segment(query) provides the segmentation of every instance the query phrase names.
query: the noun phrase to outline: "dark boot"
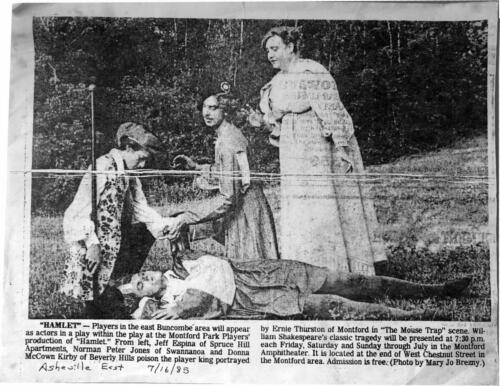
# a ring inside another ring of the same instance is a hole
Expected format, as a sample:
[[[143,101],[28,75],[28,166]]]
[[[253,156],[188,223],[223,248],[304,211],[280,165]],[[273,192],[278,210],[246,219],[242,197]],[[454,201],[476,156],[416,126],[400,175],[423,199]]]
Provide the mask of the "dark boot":
[[[447,281],[444,285],[443,294],[444,296],[457,297],[462,295],[462,294],[470,284],[472,279],[471,277],[463,277],[458,279]]]
[[[155,239],[148,230],[145,224],[139,223],[141,224],[122,224],[122,234],[120,248],[115,264],[112,275],[112,278],[116,279],[128,274],[138,273],[147,257],[150,249],[154,243]]]
[[[84,318],[87,319],[100,319],[100,312],[99,308],[94,301],[86,301],[85,303],[84,314]]]
[[[107,286],[103,292],[96,300],[92,302],[96,312],[96,315],[95,319],[130,319],[130,310],[126,307],[123,295],[116,287]]]

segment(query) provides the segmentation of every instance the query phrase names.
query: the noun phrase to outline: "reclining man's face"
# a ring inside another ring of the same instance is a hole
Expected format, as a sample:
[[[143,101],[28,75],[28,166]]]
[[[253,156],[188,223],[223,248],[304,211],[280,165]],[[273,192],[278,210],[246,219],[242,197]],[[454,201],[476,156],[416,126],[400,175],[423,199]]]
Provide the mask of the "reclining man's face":
[[[136,274],[134,274],[131,279],[130,284],[131,289],[135,295],[140,297],[157,295],[160,291],[166,287],[166,281],[161,271],[147,271]]]

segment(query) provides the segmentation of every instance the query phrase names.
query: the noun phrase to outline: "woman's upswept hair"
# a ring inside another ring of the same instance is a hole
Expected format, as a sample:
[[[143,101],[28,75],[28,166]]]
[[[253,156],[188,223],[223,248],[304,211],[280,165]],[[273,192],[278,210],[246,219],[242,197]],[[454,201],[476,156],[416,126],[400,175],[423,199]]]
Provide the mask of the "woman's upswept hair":
[[[242,109],[242,104],[240,99],[230,91],[230,86],[224,81],[220,88],[226,90],[216,94],[209,94],[204,97],[201,102],[203,103],[207,98],[211,97],[215,97],[220,107],[226,114],[225,119],[230,122],[237,126],[240,126],[246,122],[246,117],[245,113]],[[223,85],[227,86],[224,89]],[[200,111],[202,106],[200,105]]]
[[[242,108],[241,100],[235,96],[230,94],[224,93],[220,93],[213,95],[218,101],[219,105],[226,114],[226,120],[230,122],[239,127],[243,125],[246,121],[246,116]]]
[[[222,93],[218,93],[220,94],[211,95],[216,98],[218,103],[220,107],[224,112],[230,116],[234,115],[234,114],[240,107],[240,101],[234,96],[230,94]]]
[[[265,49],[266,44],[269,39],[274,36],[279,36],[287,46],[291,42],[294,46],[293,52],[298,54],[299,50],[299,46],[301,41],[302,36],[301,27],[293,27],[281,26],[279,27],[274,27],[269,30],[264,36],[261,42],[261,48]]]

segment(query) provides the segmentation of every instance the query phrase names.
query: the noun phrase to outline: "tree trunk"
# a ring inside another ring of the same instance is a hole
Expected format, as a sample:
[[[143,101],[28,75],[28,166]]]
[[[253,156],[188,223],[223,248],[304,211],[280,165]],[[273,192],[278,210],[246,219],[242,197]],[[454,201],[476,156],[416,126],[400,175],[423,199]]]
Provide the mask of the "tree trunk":
[[[187,52],[188,34],[188,21],[186,18],[185,25],[185,30],[184,43],[184,47],[185,53],[184,51],[184,56],[187,57]]]
[[[239,54],[238,59],[235,60],[234,72],[233,79],[233,86],[236,87],[237,75],[239,61],[240,61],[242,57],[243,39],[244,26],[244,22],[245,21],[241,20],[240,25],[240,41]]]
[[[364,62],[366,68],[366,49],[365,45],[366,41],[366,22],[364,22],[363,25],[363,48]]]
[[[391,66],[392,66],[393,62],[392,54],[393,52],[393,43],[392,34],[391,30],[390,21],[387,20],[387,25],[389,37],[390,49],[389,57]]]
[[[231,20],[227,20],[227,29],[229,33],[229,37],[228,41],[230,46],[229,59],[229,66],[227,74],[227,79],[229,82],[229,79],[233,76],[235,67],[235,57],[234,52],[235,48],[233,40],[232,25]]]
[[[400,23],[398,22],[396,22],[397,28],[397,46],[398,60],[398,64],[401,64],[401,52],[400,54],[401,49],[401,45],[400,28]]]
[[[242,57],[243,41],[244,25],[244,21],[242,20],[241,19],[240,30],[240,44],[239,57],[240,61]]]

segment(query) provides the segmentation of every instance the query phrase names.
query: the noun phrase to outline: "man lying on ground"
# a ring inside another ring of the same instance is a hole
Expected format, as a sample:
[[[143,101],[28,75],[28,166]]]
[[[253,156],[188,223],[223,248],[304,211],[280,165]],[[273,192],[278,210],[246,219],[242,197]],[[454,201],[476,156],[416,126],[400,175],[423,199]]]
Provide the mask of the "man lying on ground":
[[[324,319],[331,318],[329,311],[332,306],[337,306],[346,311],[383,318],[398,319],[435,319],[440,317],[435,311],[419,310],[408,311],[379,304],[360,302],[386,296],[390,298],[424,298],[434,296],[459,296],[468,286],[471,280],[467,277],[440,284],[421,284],[384,276],[369,276],[344,272],[338,272],[296,261],[276,260],[227,261],[212,255],[204,255],[195,260],[185,260],[172,270],[163,273],[159,271],[147,271],[133,275],[131,281],[117,288],[124,294],[133,294],[142,298],[137,309],[131,316],[136,319],[199,319],[228,318],[251,319],[271,317],[290,317],[302,314],[315,318]]]

